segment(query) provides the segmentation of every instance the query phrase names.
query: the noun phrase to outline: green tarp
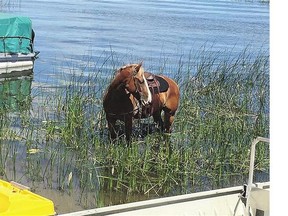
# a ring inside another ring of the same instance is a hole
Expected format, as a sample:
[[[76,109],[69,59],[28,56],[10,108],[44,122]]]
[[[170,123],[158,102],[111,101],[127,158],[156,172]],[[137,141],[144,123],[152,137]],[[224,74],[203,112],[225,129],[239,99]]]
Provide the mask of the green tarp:
[[[28,17],[16,16],[3,13],[0,13],[0,53],[22,53],[27,54],[33,52],[32,37],[32,25],[31,21]]]

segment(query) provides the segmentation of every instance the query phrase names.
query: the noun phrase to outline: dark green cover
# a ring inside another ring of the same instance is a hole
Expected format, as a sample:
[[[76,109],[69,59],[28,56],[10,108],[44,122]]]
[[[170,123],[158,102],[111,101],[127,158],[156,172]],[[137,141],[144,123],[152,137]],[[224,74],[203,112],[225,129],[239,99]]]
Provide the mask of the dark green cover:
[[[33,52],[32,37],[32,24],[31,20],[27,17],[11,15],[10,14],[0,13],[0,53],[20,53],[27,54]]]

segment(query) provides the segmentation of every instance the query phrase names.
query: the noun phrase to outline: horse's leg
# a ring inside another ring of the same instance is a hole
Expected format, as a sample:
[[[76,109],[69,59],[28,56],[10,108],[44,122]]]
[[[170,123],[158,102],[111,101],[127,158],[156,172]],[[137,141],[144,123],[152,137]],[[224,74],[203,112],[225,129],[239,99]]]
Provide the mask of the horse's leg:
[[[161,131],[165,130],[164,129],[163,125],[163,121],[161,117],[161,110],[158,111],[153,113],[153,118],[155,123],[157,123],[160,128]]]
[[[132,115],[129,115],[125,116],[125,121],[124,119],[125,125],[125,130],[126,140],[128,143],[129,144],[130,144],[132,131]]]
[[[115,129],[116,119],[112,118],[106,117],[108,123],[108,127],[110,135],[110,138],[112,141],[116,139],[117,135]]]
[[[171,126],[174,120],[175,112],[172,112],[172,111],[168,109],[164,109],[164,128],[166,133],[171,133]]]
[[[165,107],[163,108],[164,112],[164,124],[165,132],[170,133],[171,133],[171,126],[174,120],[174,117],[176,113],[177,107],[178,109],[180,94],[179,89],[177,85],[174,81],[171,80],[170,84],[169,82],[170,87],[168,92],[166,95],[165,103]]]

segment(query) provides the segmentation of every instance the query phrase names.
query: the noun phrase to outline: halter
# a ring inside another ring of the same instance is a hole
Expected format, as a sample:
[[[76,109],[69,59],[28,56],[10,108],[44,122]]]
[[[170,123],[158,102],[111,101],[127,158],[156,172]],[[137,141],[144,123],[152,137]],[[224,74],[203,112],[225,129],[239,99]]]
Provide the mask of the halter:
[[[139,71],[136,71],[134,67],[134,70],[128,83],[130,83],[131,79],[133,78],[134,85],[136,90],[134,93],[129,92],[126,88],[125,86],[125,90],[134,96],[134,101],[135,99],[136,106],[133,110],[126,114],[134,113],[135,116],[138,111],[141,116],[142,110],[142,106],[143,108],[142,102],[140,101],[141,99],[140,92],[137,85],[136,84],[135,77]],[[142,83],[139,79],[138,81],[141,85],[142,84],[145,82],[145,78],[144,76]],[[149,89],[148,90],[149,92]]]
[[[139,93],[140,92],[137,85],[136,84],[135,77],[139,71],[136,71],[134,67],[134,71],[133,71],[130,76],[130,80],[126,83],[124,85],[126,85],[126,84],[131,82],[131,79],[133,79],[134,85],[136,90],[135,93]],[[143,81],[138,80],[139,83],[142,84],[145,82],[145,76],[143,80]],[[129,92],[127,88],[126,87],[126,86],[125,87],[126,91],[134,95],[133,93]],[[137,100],[141,100],[137,97],[136,96]]]
[[[138,111],[141,115],[142,107],[142,103],[140,101],[140,96],[139,92],[138,87],[136,84],[135,77],[139,71],[136,71],[134,67],[134,71],[130,74],[130,78],[128,82],[124,83],[123,81],[122,85],[124,88],[127,94],[132,94],[136,100],[135,103],[136,103],[136,107],[131,111],[122,113],[108,113],[108,115],[113,116],[119,115],[122,116],[129,114],[135,113],[133,114],[135,115]],[[132,78],[135,86],[136,91],[132,93],[128,91],[127,87],[126,89],[126,84],[131,82],[131,80]],[[139,80],[137,81],[141,84],[142,84],[146,81],[144,81],[145,77],[142,82]],[[123,67],[122,69],[124,69]]]

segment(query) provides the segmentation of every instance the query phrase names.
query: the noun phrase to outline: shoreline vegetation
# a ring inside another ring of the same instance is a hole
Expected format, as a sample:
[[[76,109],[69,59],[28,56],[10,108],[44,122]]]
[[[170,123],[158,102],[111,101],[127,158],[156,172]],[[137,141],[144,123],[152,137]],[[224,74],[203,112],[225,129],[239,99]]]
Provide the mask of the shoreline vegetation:
[[[104,77],[96,71],[89,76],[70,74],[68,85],[62,88],[48,89],[40,86],[32,88],[32,94],[18,101],[19,109],[13,112],[4,106],[0,106],[0,178],[29,184],[36,191],[41,187],[51,189],[70,196],[84,208],[92,208],[141,200],[157,197],[169,196],[226,187],[240,185],[247,181],[249,165],[249,149],[251,141],[258,136],[269,137],[269,55],[264,51],[254,57],[246,50],[235,58],[217,59],[217,57],[199,55],[197,63],[191,61],[185,62],[179,59],[178,71],[168,72],[172,78],[178,82],[181,94],[180,106],[176,115],[172,135],[158,133],[152,119],[135,120],[131,148],[127,148],[121,134],[115,145],[109,143],[106,121],[102,106],[102,96],[112,77]],[[270,163],[269,146],[259,145],[257,149],[255,168],[257,173],[255,179],[259,181],[269,181]]]

